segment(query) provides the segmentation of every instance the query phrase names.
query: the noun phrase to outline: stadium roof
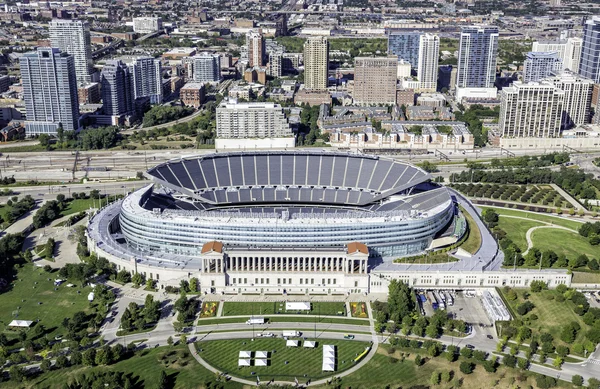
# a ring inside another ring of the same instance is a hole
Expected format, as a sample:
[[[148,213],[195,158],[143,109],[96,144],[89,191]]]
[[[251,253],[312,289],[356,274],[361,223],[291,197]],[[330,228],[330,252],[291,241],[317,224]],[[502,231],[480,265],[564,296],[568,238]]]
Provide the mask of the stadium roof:
[[[150,169],[147,173],[153,180],[169,188],[207,204],[305,203],[365,205],[410,188],[431,178],[429,174],[417,167],[403,162],[374,156],[318,151],[270,151],[264,152],[219,153],[172,160]]]

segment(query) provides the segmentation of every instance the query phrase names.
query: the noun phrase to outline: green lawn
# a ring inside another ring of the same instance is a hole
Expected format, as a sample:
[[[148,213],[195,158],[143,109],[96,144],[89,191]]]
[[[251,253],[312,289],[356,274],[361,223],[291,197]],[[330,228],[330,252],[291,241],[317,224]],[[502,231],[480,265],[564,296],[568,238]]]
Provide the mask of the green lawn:
[[[538,226],[545,225],[543,223],[507,217],[500,216],[498,225],[501,229],[507,233],[507,237],[511,239],[523,252],[527,249],[526,233],[530,228]]]
[[[573,273],[573,277],[572,282],[575,283],[600,283],[600,273],[581,272],[575,271]]]
[[[16,335],[14,332],[6,329],[7,323],[16,318],[13,314],[18,311],[18,320],[35,320],[40,319],[40,323],[49,330],[48,334],[52,336],[61,333],[59,329],[63,318],[72,316],[75,312],[80,311],[92,312],[87,299],[87,295],[91,291],[90,287],[81,288],[77,285],[72,288],[66,287],[66,283],[62,284],[56,292],[53,281],[59,277],[57,273],[47,273],[42,269],[29,264],[18,271],[18,279],[12,285],[12,289],[0,294],[0,332],[4,331],[7,336]]]
[[[304,317],[300,315],[296,316],[280,316],[274,315],[272,316],[266,316],[270,323],[301,322],[305,322],[314,323],[316,318],[318,323],[325,324],[338,324],[359,325],[368,326],[370,321],[363,319],[356,319],[337,317],[322,316],[320,317]],[[238,318],[227,317],[223,318],[198,319],[198,326],[206,325],[240,323],[245,323],[247,318]]]
[[[554,224],[562,226],[571,229],[578,230],[582,223],[574,220],[570,220],[566,219],[556,216],[552,216],[548,214],[537,213],[533,212],[527,212],[503,208],[491,207],[493,209],[500,215],[506,215],[522,217]],[[489,207],[479,207],[482,209],[491,208]]]
[[[178,389],[202,388],[206,382],[214,379],[214,374],[201,366],[190,354],[186,345],[171,347],[163,347],[145,351],[135,356],[107,367],[86,367],[80,366],[64,369],[51,371],[24,383],[3,382],[2,387],[7,389],[26,388],[44,389],[49,388],[63,388],[65,384],[74,380],[74,378],[84,373],[88,375],[95,372],[106,371],[121,371],[130,374],[137,379],[135,388],[154,388],[159,379],[161,371],[164,369],[173,385],[168,387]],[[223,389],[241,389],[244,385],[234,382],[225,382]]]
[[[460,247],[470,253],[475,254],[479,249],[481,245],[481,233],[475,221],[467,211],[466,213],[463,209],[463,214],[465,217],[468,227],[468,237],[463,243]]]
[[[342,340],[318,339],[316,348],[311,349],[302,347],[286,347],[286,340],[279,338],[272,338],[268,339],[257,339],[253,341],[241,339],[200,342],[196,344],[200,356],[213,367],[238,377],[248,379],[256,379],[257,374],[264,382],[273,378],[278,380],[294,381],[295,377],[304,382],[309,379],[317,379],[334,375],[353,366],[355,357],[363,351],[370,343],[364,342]],[[258,366],[238,367],[238,357],[240,351],[265,351],[269,352],[268,367]],[[322,348],[324,344],[336,346],[337,367],[335,373],[322,372]],[[256,376],[250,373],[256,371]]]
[[[90,198],[86,199],[76,199],[69,201],[66,208],[61,212],[61,216],[65,216],[77,213],[88,210],[94,206],[98,207],[99,203],[99,199],[93,199]],[[103,202],[105,201],[103,198]]]
[[[533,246],[543,251],[546,250],[552,250],[559,255],[562,254],[569,258],[574,258],[582,254],[584,254],[591,258],[600,258],[600,249],[596,246],[590,245],[587,239],[578,234],[563,230],[550,228],[546,228],[544,229],[539,229],[533,232],[532,235]]]
[[[277,302],[225,302],[223,309],[223,316],[259,316],[279,314],[297,314],[301,315],[308,314],[312,315],[335,316],[341,312],[341,316],[345,315],[345,302],[312,302],[311,305],[312,310],[308,312],[302,311],[286,311],[284,301]]]
[[[547,290],[540,293],[530,293],[529,299],[536,307],[527,315],[536,314],[539,318],[530,325],[533,333],[550,332],[554,337],[556,345],[562,343],[559,337],[561,329],[564,325],[574,321],[580,324],[581,328],[585,329],[589,328],[573,310],[575,305],[569,300],[562,302],[558,302],[554,299],[550,299],[550,296],[555,296],[559,293],[554,290]],[[516,315],[516,306],[524,301],[522,292],[530,289],[514,289],[517,291],[518,299],[514,301],[509,301],[505,295],[505,300],[509,303]],[[585,331],[580,332],[575,342],[581,342]],[[498,288],[499,293],[504,293],[502,289]]]

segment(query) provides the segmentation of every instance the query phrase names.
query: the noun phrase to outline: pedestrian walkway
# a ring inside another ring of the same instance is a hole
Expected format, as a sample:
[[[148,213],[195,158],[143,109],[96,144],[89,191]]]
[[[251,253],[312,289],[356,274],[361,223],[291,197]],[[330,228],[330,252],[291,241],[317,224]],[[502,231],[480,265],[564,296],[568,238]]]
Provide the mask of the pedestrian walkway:
[[[352,314],[351,310],[350,303],[346,301],[346,304],[345,302],[347,317],[352,317]]]
[[[224,302],[221,301],[218,306],[218,311],[217,309],[216,317],[221,317],[223,316],[223,312]]]

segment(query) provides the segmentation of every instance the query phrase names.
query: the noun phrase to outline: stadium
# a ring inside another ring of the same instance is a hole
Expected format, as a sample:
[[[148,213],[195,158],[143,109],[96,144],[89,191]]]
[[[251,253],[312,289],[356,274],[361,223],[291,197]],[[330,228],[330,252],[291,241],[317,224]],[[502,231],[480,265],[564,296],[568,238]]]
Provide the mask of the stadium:
[[[172,160],[150,169],[146,174],[154,183],[132,193],[125,198],[102,209],[89,221],[88,242],[98,254],[116,263],[119,268],[139,272],[163,284],[178,283],[182,278],[199,277],[205,291],[242,292],[251,290],[288,292],[299,291],[307,293],[319,291],[368,292],[368,275],[375,257],[380,263],[400,257],[418,254],[432,247],[434,241],[456,242],[465,229],[449,191],[431,182],[431,176],[420,168],[404,162],[375,156],[323,151],[255,151],[257,152],[218,153]]]

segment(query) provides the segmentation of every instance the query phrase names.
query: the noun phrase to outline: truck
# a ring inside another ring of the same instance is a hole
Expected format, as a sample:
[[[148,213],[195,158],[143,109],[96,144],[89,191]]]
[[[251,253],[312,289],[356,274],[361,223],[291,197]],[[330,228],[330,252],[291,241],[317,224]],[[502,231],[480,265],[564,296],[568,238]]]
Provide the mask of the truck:
[[[247,325],[260,325],[265,324],[265,318],[263,317],[253,317],[255,318],[251,318],[248,320],[246,322]]]
[[[449,306],[453,306],[454,304],[454,299],[450,293],[448,293],[450,292],[446,293],[447,302]]]
[[[446,305],[445,304],[445,297],[442,291],[434,291],[433,293],[436,298],[438,302],[438,308],[442,310],[445,310]]]
[[[433,309],[436,310],[438,309],[438,302],[436,298],[432,292],[428,290],[427,294],[427,298]]]
[[[289,331],[283,331],[282,334],[283,337],[299,337],[303,334],[301,332],[297,331],[293,331],[287,330]]]

